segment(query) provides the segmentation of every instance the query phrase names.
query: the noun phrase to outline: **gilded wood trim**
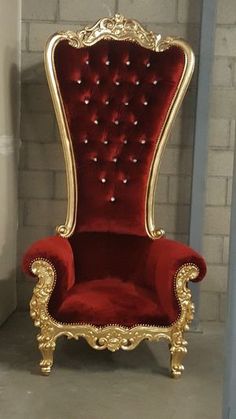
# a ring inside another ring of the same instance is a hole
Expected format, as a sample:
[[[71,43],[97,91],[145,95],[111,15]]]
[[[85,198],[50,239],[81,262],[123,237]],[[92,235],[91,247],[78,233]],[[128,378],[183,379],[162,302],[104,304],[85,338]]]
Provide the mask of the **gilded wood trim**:
[[[70,45],[76,48],[81,48],[90,46],[102,39],[112,39],[122,41],[127,40],[138,44],[145,48],[159,52],[164,51],[172,46],[177,46],[183,50],[185,57],[185,68],[176,93],[173,99],[160,135],[154,155],[149,175],[146,198],[145,226],[148,235],[152,238],[159,238],[164,234],[164,230],[156,228],[154,219],[155,189],[162,155],[172,126],[176,115],[182,101],[191,78],[194,67],[194,56],[190,46],[185,41],[178,39],[169,37],[162,40],[161,35],[157,35],[143,28],[137,21],[129,19],[117,14],[113,17],[101,19],[95,25],[76,32],[70,31],[57,33],[48,40],[45,50],[45,68],[49,86],[54,106],[61,138],[64,152],[67,178],[68,202],[66,219],[64,225],[57,227],[57,232],[63,237],[68,237],[72,235],[76,225],[78,196],[76,168],[71,139],[56,75],[54,63],[54,53],[56,45],[63,40],[67,40]]]
[[[177,271],[174,279],[176,296],[180,307],[180,315],[176,322],[167,327],[161,327],[145,325],[136,325],[131,328],[123,327],[119,325],[109,325],[102,327],[98,327],[88,324],[61,323],[54,319],[48,312],[48,304],[53,290],[56,283],[56,271],[51,262],[45,259],[37,259],[32,262],[31,270],[38,278],[38,282],[35,286],[30,304],[30,313],[36,327],[40,327],[41,331],[38,336],[39,346],[43,358],[40,364],[42,372],[47,375],[50,371],[53,363],[53,352],[55,348],[57,338],[62,335],[77,339],[81,337],[85,338],[89,345],[95,349],[100,350],[107,349],[113,352],[121,349],[129,351],[135,348],[142,340],[157,341],[161,339],[166,339],[170,342],[171,362],[171,372],[174,377],[180,376],[183,369],[181,362],[182,357],[186,352],[186,342],[183,337],[183,332],[188,330],[188,325],[191,321],[193,317],[194,308],[191,298],[191,293],[187,285],[189,280],[195,280],[199,274],[199,270],[197,266],[193,264],[185,264]]]
[[[76,168],[72,144],[70,133],[61,96],[56,74],[54,63],[54,52],[57,45],[60,41],[66,38],[64,35],[55,34],[47,42],[44,54],[45,69],[49,87],[55,111],[64,154],[66,170],[67,188],[68,197],[67,204],[67,213],[65,223],[57,227],[56,230],[61,237],[68,237],[72,235],[76,225],[77,203],[77,179]]]
[[[161,131],[159,138],[158,137],[156,148],[150,170],[147,190],[146,203],[146,231],[151,238],[159,238],[163,236],[164,232],[162,229],[157,229],[155,225],[155,191],[162,158],[172,127],[190,82],[193,73],[195,60],[193,52],[188,43],[181,39],[173,38],[168,37],[161,44],[161,51],[172,46],[176,46],[184,52],[185,60],[185,65],[183,73],[176,92],[174,96]]]

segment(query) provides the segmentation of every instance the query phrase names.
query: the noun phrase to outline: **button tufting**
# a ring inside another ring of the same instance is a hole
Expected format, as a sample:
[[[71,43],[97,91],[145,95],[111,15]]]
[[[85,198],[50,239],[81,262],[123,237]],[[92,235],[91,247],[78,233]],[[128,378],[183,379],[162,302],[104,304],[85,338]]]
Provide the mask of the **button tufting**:
[[[127,62],[126,60],[126,65],[129,66],[131,64],[129,60]]]
[[[138,121],[136,120],[132,123],[135,125],[139,124],[138,123]]]
[[[97,80],[96,83],[98,86],[100,84],[100,80]]]
[[[119,81],[115,81],[116,86],[117,85],[120,85],[120,82]]]
[[[90,100],[89,102],[89,99],[85,99],[84,102],[85,104],[89,104]]]
[[[157,85],[158,81],[156,80],[154,80],[153,83],[155,85]]]
[[[126,144],[129,142],[126,140],[123,141],[125,145]]]
[[[128,181],[126,178],[122,180],[122,181],[125,185]]]
[[[98,161],[97,157],[93,157],[93,161],[96,162]]]
[[[127,106],[129,105],[129,102],[125,102],[124,105]]]
[[[96,120],[98,119],[94,120],[94,124],[98,124],[98,120]]]
[[[106,146],[108,144],[108,140],[104,140],[103,142]]]
[[[106,179],[104,178],[102,178],[101,181],[102,183],[106,183]]]
[[[82,82],[81,79],[77,80],[78,85],[79,84],[83,83]]]
[[[86,140],[85,138],[83,142],[86,144],[88,143],[88,139],[86,137]]]
[[[145,100],[143,104],[145,105],[143,106],[145,106],[149,105],[148,104],[147,100],[146,102]]]
[[[115,201],[115,197],[113,195],[110,199],[111,202],[114,202]]]
[[[110,61],[108,60],[104,63],[108,66],[110,65]]]
[[[106,100],[105,103],[107,106],[109,104],[109,100]]]
[[[149,66],[151,65],[149,61],[146,65],[146,67],[151,67]]]
[[[133,158],[132,161],[133,163],[137,163],[138,160],[135,158]]]
[[[87,60],[84,62],[88,65],[89,64],[89,60]]]
[[[115,157],[112,159],[114,160],[112,161],[116,163],[118,159]]]
[[[146,139],[145,141],[144,139],[140,141],[142,143],[140,144],[145,144],[146,143]]]
[[[135,84],[138,85],[140,85],[140,81],[138,79]]]
[[[119,120],[116,120],[114,121],[115,125],[119,125]]]

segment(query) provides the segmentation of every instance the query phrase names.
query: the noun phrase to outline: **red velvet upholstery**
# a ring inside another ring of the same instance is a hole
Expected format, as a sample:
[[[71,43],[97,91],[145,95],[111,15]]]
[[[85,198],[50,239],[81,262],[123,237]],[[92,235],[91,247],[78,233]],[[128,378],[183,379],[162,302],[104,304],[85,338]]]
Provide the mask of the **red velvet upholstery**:
[[[31,246],[24,258],[23,270],[31,275],[30,266],[33,260],[41,257],[50,260],[56,270],[57,276],[56,285],[49,304],[49,313],[60,322],[87,323],[97,325],[118,324],[129,327],[136,324],[169,325],[178,318],[179,308],[175,293],[175,275],[179,267],[191,261],[200,267],[199,281],[204,275],[206,268],[203,259],[195,252],[186,246],[167,239],[153,240],[147,236],[145,228],[145,208],[146,190],[150,166],[168,110],[179,83],[184,67],[184,55],[181,49],[174,47],[161,53],[155,53],[130,42],[102,41],[89,48],[75,49],[62,40],[55,49],[55,66],[71,136],[77,171],[79,198],[76,230],[70,239],[55,237],[42,240]]]
[[[135,234],[145,236],[145,204],[147,180],[155,146],[161,131],[165,118],[181,77],[185,62],[184,53],[180,48],[174,47],[160,54],[141,47],[131,42],[109,41],[102,41],[91,47],[79,49],[74,48],[65,41],[59,43],[55,52],[55,65],[59,84],[71,134],[77,168],[79,197],[77,231],[104,231]]]
[[[195,252],[185,245],[164,238],[154,241],[147,237],[141,237],[129,235],[120,235],[108,233],[80,233],[74,235],[70,240],[58,238],[51,238],[40,241],[27,252],[24,259],[23,269],[30,274],[29,266],[31,261],[38,257],[43,257],[51,260],[56,269],[57,275],[56,287],[50,302],[50,313],[58,320],[66,322],[72,322],[90,323],[95,325],[118,324],[126,326],[131,326],[138,323],[156,325],[169,325],[177,319],[179,310],[174,290],[174,277],[179,267],[186,263],[192,262],[199,266],[200,270],[199,280],[204,276],[206,267],[203,259]],[[73,261],[72,252],[75,256]],[[74,270],[76,275],[74,280]],[[63,257],[63,248],[65,252]]]

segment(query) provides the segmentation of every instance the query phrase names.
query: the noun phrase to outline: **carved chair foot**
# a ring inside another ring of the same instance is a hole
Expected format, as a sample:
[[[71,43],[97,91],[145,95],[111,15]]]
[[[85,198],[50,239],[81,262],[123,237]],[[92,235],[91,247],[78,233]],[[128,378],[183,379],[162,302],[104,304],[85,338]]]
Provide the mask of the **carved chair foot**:
[[[187,347],[186,349],[187,342],[183,339],[180,346],[180,344],[176,345],[174,342],[170,347],[170,351],[171,359],[170,361],[171,373],[172,378],[180,378],[184,369],[184,367],[182,363],[183,359],[187,352]]]
[[[47,376],[48,375],[50,374],[51,370],[51,369],[53,362],[45,360],[42,360],[40,363],[40,367],[42,374]]]
[[[39,348],[41,352],[42,356],[42,359],[40,363],[40,368],[43,375],[48,375],[50,374],[53,363],[53,353],[55,349],[56,343],[54,338],[40,334],[39,334],[37,338],[39,343]]]

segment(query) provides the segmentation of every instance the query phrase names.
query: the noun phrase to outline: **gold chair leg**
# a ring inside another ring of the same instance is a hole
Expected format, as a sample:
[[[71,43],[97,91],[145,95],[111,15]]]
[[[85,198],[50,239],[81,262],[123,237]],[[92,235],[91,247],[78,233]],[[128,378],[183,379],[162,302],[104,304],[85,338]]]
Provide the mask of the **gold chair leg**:
[[[183,359],[187,352],[187,341],[183,339],[183,334],[180,332],[176,333],[175,333],[171,343],[169,346],[170,352],[170,360],[171,374],[173,378],[177,378],[181,377],[183,370],[184,372],[184,367],[182,363]]]
[[[53,353],[55,349],[56,345],[56,341],[54,336],[50,336],[48,333],[44,333],[41,329],[41,333],[37,336],[37,339],[39,343],[39,350],[41,351],[42,357],[40,364],[41,371],[43,375],[47,375],[51,372],[51,368],[53,364]]]

